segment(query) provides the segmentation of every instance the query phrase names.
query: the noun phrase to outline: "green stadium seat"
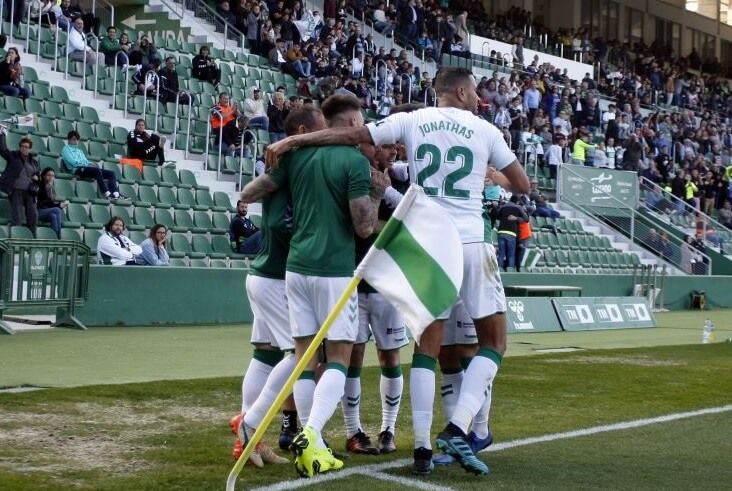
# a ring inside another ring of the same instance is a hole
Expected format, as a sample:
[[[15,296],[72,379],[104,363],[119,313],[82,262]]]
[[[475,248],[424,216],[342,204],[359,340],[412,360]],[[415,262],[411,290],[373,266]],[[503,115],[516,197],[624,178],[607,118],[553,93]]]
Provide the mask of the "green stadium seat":
[[[65,227],[61,229],[60,240],[70,240],[79,242],[83,242],[83,238],[81,234],[78,230],[70,228],[65,228]]]
[[[76,199],[71,199],[72,202],[78,202],[83,203],[87,202],[95,204],[106,205],[110,202],[108,199],[98,194],[98,188],[96,182],[79,179],[76,182]]]
[[[128,235],[129,239],[134,243],[138,245],[142,243],[147,237],[147,231],[137,230],[131,230]]]
[[[210,262],[210,267],[215,268],[227,268],[226,260],[224,259],[211,259]]]
[[[185,189],[181,188],[183,189],[178,189],[178,199],[181,205],[185,205],[194,210],[199,211],[207,211],[209,207],[204,204],[199,204],[196,202],[196,198],[193,194],[191,189]]]
[[[92,222],[86,209],[82,204],[76,203],[69,203],[66,209],[66,216],[62,224],[63,227],[74,228],[79,228],[90,222]],[[59,180],[55,181],[58,185]]]
[[[192,237],[192,242],[193,250],[197,252],[202,253],[209,257],[213,259],[224,259],[227,257],[227,253],[215,252],[212,247],[207,236],[202,234],[194,234]]]
[[[143,207],[137,206],[134,210],[134,222],[138,225],[142,227],[147,230],[153,227],[156,223],[149,209]]]
[[[246,261],[244,260],[237,259],[233,259],[229,261],[229,267],[232,269],[248,269],[248,265]]]
[[[47,136],[56,135],[56,125],[54,120],[50,118],[46,118],[41,115],[37,117],[37,128],[35,133],[40,136]]]
[[[170,266],[173,267],[188,267],[188,265],[183,258],[175,258],[171,257],[170,260]]]
[[[166,187],[172,187],[170,184],[161,182],[160,174],[159,174],[157,166],[153,166],[145,165],[143,168],[143,180],[142,182],[146,185],[154,185]]]
[[[187,210],[191,207],[187,204],[181,204],[172,189],[163,187],[158,189],[158,195],[160,202],[166,204],[170,207],[177,209]]]
[[[221,230],[216,230],[208,213],[204,211],[194,211],[193,216],[194,223],[197,228],[208,232],[215,233],[221,233],[226,232]]]
[[[218,208],[212,208],[216,211],[225,211],[221,209],[234,213],[236,210],[229,197],[225,192],[221,191],[216,191],[213,196],[215,205]]]
[[[185,233],[188,229],[187,227],[181,226],[176,225],[175,221],[171,212],[169,209],[155,209],[155,222],[166,226],[170,230],[174,232],[181,233]]]
[[[146,206],[148,207],[153,206],[156,208],[170,208],[170,205],[166,203],[162,203],[154,189],[151,186],[141,185],[138,188],[139,197],[141,202],[136,206]]]
[[[556,236],[558,245],[559,245],[560,249],[566,249],[564,250],[570,249],[569,241],[567,233],[563,233]]]
[[[59,238],[54,230],[46,226],[45,227],[45,223],[41,222],[37,228],[36,233],[36,238],[42,240],[56,240]]]
[[[184,228],[194,234],[205,234],[209,229],[202,228],[195,225],[192,217],[190,213],[186,210],[175,210],[174,215],[175,223],[177,227]],[[195,244],[194,247],[195,250]]]
[[[557,266],[558,266],[562,268],[569,266],[569,259],[567,251],[565,250],[560,249],[560,250],[555,251],[555,258]]]
[[[17,239],[34,239],[33,235],[30,229],[25,226],[22,225],[10,226],[10,238]]]
[[[555,253],[555,251],[551,249],[547,249],[543,251],[543,262],[545,266],[550,267],[556,267],[557,265],[557,261]]]
[[[175,169],[168,167],[164,167],[162,170],[162,184],[171,187],[190,189],[193,187],[188,184],[183,184],[180,180],[178,174]]]
[[[181,257],[180,254],[187,256],[192,259],[201,259],[206,257],[205,253],[193,252],[190,242],[185,234],[173,233],[171,241],[171,246],[172,250],[170,251],[171,257]],[[176,256],[172,256],[174,252]]]
[[[93,204],[90,209],[91,222],[83,226],[92,228],[95,226],[100,228],[104,225],[108,223],[111,217],[109,207],[105,205]]]
[[[209,266],[208,261],[204,258],[195,258],[197,259],[192,259],[191,258],[189,267],[206,268],[210,267]]]
[[[97,249],[97,245],[99,238],[103,232],[99,229],[90,229],[84,229],[84,242],[91,250],[92,254],[96,255]]]
[[[230,218],[223,212],[218,212],[214,211],[212,214],[212,220],[215,230],[219,233],[224,233],[228,232],[230,224]]]
[[[113,204],[110,211],[112,216],[118,216],[123,219],[126,228],[131,231],[136,231],[143,230],[145,227],[141,225],[135,224],[133,218],[130,214],[127,207],[117,204]]]
[[[88,123],[96,124],[100,122],[100,119],[98,113],[95,108],[87,106],[83,106],[81,110],[82,120]]]

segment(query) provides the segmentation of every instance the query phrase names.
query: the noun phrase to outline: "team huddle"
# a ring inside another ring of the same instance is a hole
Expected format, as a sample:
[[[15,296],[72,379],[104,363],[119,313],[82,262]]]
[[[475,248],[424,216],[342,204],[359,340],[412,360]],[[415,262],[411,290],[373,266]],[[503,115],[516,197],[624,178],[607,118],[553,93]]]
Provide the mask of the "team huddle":
[[[414,349],[409,377],[414,439],[414,473],[431,474],[435,464],[459,463],[468,472],[485,475],[489,467],[474,455],[492,443],[489,421],[492,383],[506,348],[505,298],[493,245],[485,240],[482,199],[488,164],[503,174],[511,192],[527,193],[529,180],[497,128],[476,116],[478,101],[475,78],[467,69],[447,68],[440,71],[435,82],[439,106],[397,113],[377,122],[364,125],[359,100],[347,95],[333,95],[319,109],[305,108],[292,112],[286,122],[287,139],[268,146],[266,158],[270,170],[247,185],[240,196],[244,203],[262,200],[263,247],[247,278],[247,291],[254,316],[251,339],[256,348],[242,384],[242,412],[230,421],[237,438],[233,457],[238,458],[351,279],[355,268],[398,203],[410,180],[449,211],[459,231],[463,250],[463,281],[458,302],[426,328]],[[328,330],[321,357],[311,357],[283,406],[283,423],[279,446],[294,452],[296,472],[304,478],[343,467],[341,455],[323,440],[322,430],[341,402],[344,416],[348,451],[372,455],[396,451],[395,431],[404,382],[399,350],[409,342],[400,312],[368,284],[362,281]],[[375,445],[363,430],[360,420],[360,375],[366,341],[374,336],[381,372],[382,425]],[[437,362],[443,373],[441,391],[447,424],[435,441],[443,455],[433,455],[431,436]],[[260,441],[249,458],[256,465],[288,462]],[[406,146],[407,165],[393,164],[397,142]]]

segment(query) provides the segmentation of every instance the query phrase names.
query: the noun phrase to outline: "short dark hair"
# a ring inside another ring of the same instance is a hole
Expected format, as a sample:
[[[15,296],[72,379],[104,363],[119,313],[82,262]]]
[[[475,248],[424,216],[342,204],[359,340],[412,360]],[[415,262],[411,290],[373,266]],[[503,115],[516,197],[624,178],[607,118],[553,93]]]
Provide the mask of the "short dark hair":
[[[290,112],[290,113],[285,120],[285,131],[288,136],[296,134],[300,126],[303,126],[310,130],[312,130],[315,124],[316,114],[322,114],[321,110],[311,106],[305,106]]]
[[[355,95],[343,94],[334,94],[329,97],[320,105],[324,116],[328,121],[348,111],[356,111],[360,112],[361,108],[361,102]]]
[[[33,143],[31,139],[27,137],[25,137],[21,139],[19,143],[19,146],[23,145],[24,143],[29,145],[29,149],[33,147]]]
[[[473,74],[469,69],[461,67],[448,67],[440,70],[435,79],[434,86],[437,94],[439,95],[448,93],[454,90],[456,86],[466,82],[472,78]]]
[[[67,136],[67,140],[71,139],[72,138],[80,139],[80,135],[76,130],[72,130],[68,132]]]

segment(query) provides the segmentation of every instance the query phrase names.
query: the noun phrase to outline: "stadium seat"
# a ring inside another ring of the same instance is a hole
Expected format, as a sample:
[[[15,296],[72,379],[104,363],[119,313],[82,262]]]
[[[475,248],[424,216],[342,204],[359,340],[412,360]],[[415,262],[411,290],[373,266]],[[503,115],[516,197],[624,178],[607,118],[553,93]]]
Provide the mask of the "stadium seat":
[[[221,191],[216,191],[213,196],[215,204],[217,208],[213,208],[214,211],[224,211],[223,209],[232,213],[236,211],[236,210],[227,194]]]
[[[95,227],[93,226],[101,227],[109,222],[111,216],[110,212],[109,207],[105,205],[93,204],[90,209],[91,224],[85,224],[85,227]]]
[[[153,227],[156,223],[149,209],[143,207],[137,206],[134,210],[134,222],[142,227],[147,230]]]
[[[96,182],[79,179],[76,182],[76,198],[69,201],[80,203],[86,203],[86,202],[95,204],[106,205],[110,202],[108,199],[98,194],[98,187]]]
[[[162,203],[159,199],[157,194],[151,186],[141,185],[138,188],[139,197],[141,202],[136,206],[146,206],[148,207],[153,206],[156,208],[170,208],[170,205],[166,203]]]
[[[234,259],[229,261],[229,267],[233,269],[247,269],[248,267],[247,262],[244,260]]]
[[[99,238],[103,232],[99,229],[84,229],[84,242],[91,250],[92,254],[96,255],[97,249],[97,245]]]
[[[30,229],[25,226],[22,225],[10,226],[10,238],[17,239],[34,239],[33,235]]]
[[[197,258],[195,259],[191,259],[190,262],[190,267],[202,268],[206,268],[210,266],[205,258]]]
[[[126,229],[133,231],[143,230],[145,227],[141,225],[135,223],[127,207],[117,204],[113,204],[110,211],[112,216],[118,216],[124,220]]]
[[[206,257],[205,254],[193,251],[190,243],[185,234],[177,233],[173,233],[171,241],[171,246],[172,250],[170,252],[171,257],[178,257],[187,256],[192,259],[201,259]]]
[[[184,228],[194,234],[205,234],[209,229],[202,228],[195,225],[192,217],[190,213],[186,210],[175,210],[174,215],[175,223],[177,227]],[[195,243],[194,248],[195,250]]]
[[[215,268],[227,268],[226,260],[224,259],[212,259],[214,258],[210,259],[210,267]]]
[[[176,225],[175,221],[171,212],[169,209],[155,209],[155,222],[166,226],[170,230],[177,233],[184,233],[189,229],[184,226],[180,226]]]
[[[178,209],[189,210],[190,206],[186,204],[181,204],[171,188],[162,187],[158,189],[158,196],[161,203],[164,203],[173,208]]]
[[[68,240],[80,242],[83,242],[83,238],[78,230],[70,228],[61,228],[60,240]]]
[[[83,205],[76,203],[69,203],[66,209],[66,217],[62,224],[63,227],[74,228],[78,228],[92,222],[86,209]],[[59,183],[58,179],[55,183]]]
[[[181,205],[185,205],[194,210],[199,211],[207,211],[209,207],[205,204],[198,204],[195,197],[190,189],[178,189],[178,199]]]
[[[188,184],[183,184],[180,180],[178,174],[175,169],[168,167],[164,167],[162,170],[162,180],[161,184],[166,186],[179,188],[190,189],[193,187]]]
[[[221,230],[216,230],[212,222],[211,217],[209,217],[208,213],[204,211],[194,211],[193,217],[195,226],[199,229],[213,233],[219,233],[226,232]]]
[[[214,226],[214,230],[218,233],[224,233],[228,232],[230,224],[230,218],[223,212],[218,212],[214,211],[212,214],[212,221]]]
[[[171,257],[169,261],[171,261],[169,263],[171,267],[188,267],[188,265],[183,258],[177,258]]]

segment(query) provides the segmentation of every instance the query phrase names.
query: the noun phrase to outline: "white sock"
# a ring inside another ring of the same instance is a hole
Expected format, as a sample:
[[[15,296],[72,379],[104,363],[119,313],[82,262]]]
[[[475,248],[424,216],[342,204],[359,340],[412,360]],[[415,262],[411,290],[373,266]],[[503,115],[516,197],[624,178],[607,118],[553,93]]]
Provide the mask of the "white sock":
[[[332,416],[343,395],[346,378],[345,367],[334,368],[333,364],[329,364],[316,386],[313,398],[313,402],[307,425],[315,430],[319,434],[321,434],[324,426]]]
[[[242,412],[246,412],[254,403],[261,392],[273,367],[262,362],[256,359],[252,358],[249,365],[242,382]]]
[[[360,374],[356,377],[348,377],[345,379],[344,394],[341,400],[341,406],[346,428],[346,434],[347,438],[351,437],[361,429],[360,413],[361,383]],[[349,369],[349,375],[351,375],[352,369]]]
[[[382,408],[382,420],[380,432],[390,430],[392,434],[396,434],[395,427],[400,408],[401,399],[403,390],[404,380],[401,370],[401,365],[394,368],[382,368],[382,374],[380,380],[380,389]],[[384,374],[385,370],[390,377]]]
[[[493,383],[488,387],[485,400],[476,414],[473,420],[472,431],[475,433],[477,437],[482,439],[488,437],[488,424],[490,415],[490,411],[492,399],[492,389]]]
[[[112,194],[108,191],[107,190],[104,194],[105,198],[109,198],[111,195]]]
[[[313,378],[298,379],[295,383],[293,389],[294,400],[301,426],[304,428],[308,423],[313,403],[313,397],[316,386],[314,378],[314,374],[310,372],[313,376]]]
[[[495,361],[485,356],[479,354],[473,358],[465,373],[460,394],[453,416],[450,421],[467,434],[468,430],[473,419],[484,402],[487,389],[492,382],[498,370],[498,366]]]
[[[459,372],[453,373],[443,373],[442,378],[442,382],[440,388],[444,413],[445,415],[446,421],[450,421],[454,412],[460,393],[464,373],[461,369]]]
[[[431,450],[431,428],[433,416],[433,409],[435,389],[435,371],[428,368],[417,368],[413,367],[410,371],[410,393],[412,406],[414,442],[414,448],[424,447]]]
[[[253,428],[258,428],[265,415],[274,402],[288,378],[293,371],[296,364],[294,356],[290,355],[285,358],[276,365],[272,370],[259,396],[246,413],[244,419],[246,424]]]

